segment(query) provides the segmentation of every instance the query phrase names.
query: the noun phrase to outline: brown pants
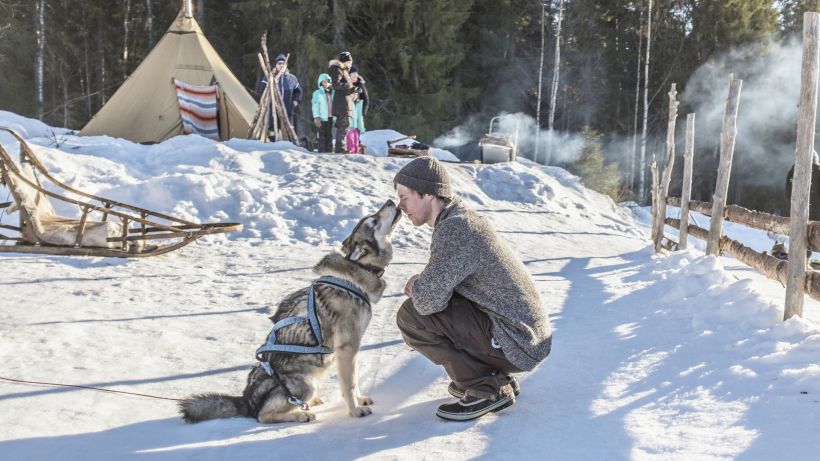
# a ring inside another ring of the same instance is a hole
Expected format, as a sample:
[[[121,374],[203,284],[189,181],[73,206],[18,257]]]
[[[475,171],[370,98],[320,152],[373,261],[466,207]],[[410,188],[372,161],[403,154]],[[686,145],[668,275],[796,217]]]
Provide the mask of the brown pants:
[[[485,397],[498,392],[508,381],[506,374],[522,372],[507,360],[502,350],[492,347],[491,319],[472,302],[458,295],[454,295],[445,310],[431,315],[420,315],[409,298],[404,302],[397,313],[397,324],[407,344],[436,364],[442,365],[449,376],[458,387],[477,397]]]

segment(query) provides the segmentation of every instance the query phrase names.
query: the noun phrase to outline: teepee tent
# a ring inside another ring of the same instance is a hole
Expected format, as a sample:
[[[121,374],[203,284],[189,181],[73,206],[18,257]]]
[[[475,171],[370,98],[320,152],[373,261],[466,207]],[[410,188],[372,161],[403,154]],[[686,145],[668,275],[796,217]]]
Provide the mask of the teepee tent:
[[[107,135],[144,143],[159,142],[179,134],[191,132],[190,123],[204,120],[197,108],[201,107],[210,112],[203,117],[214,139],[246,138],[258,105],[218,55],[191,14],[189,6],[184,6],[164,36],[134,72],[80,132],[81,135]],[[186,91],[191,98],[187,108],[181,94]],[[207,98],[209,90],[212,98],[209,102],[199,96]]]

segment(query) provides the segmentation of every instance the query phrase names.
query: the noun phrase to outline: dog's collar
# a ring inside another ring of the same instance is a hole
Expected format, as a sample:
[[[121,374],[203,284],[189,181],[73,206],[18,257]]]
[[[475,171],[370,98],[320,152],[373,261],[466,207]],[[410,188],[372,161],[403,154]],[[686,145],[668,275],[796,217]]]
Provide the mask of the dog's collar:
[[[349,257],[345,257],[346,260],[356,265],[373,274],[378,278],[381,279],[386,269],[375,266],[365,264],[349,259]]]
[[[376,266],[372,266],[363,264],[359,264],[362,268],[374,274],[377,278],[381,279],[385,271],[385,269],[384,268],[380,268]]]

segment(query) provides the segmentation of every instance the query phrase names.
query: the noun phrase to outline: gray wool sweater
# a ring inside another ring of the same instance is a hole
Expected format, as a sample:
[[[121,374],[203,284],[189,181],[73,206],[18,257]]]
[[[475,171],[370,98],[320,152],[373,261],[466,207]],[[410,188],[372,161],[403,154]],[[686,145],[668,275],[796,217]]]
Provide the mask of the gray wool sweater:
[[[491,317],[493,325],[492,333],[508,360],[522,371],[531,370],[551,352],[551,329],[548,318],[532,279],[515,253],[500,239],[486,219],[466,207],[459,198],[453,198],[439,215],[433,231],[430,260],[413,285],[412,301],[419,314],[428,315],[443,311],[455,291],[476,304]]]

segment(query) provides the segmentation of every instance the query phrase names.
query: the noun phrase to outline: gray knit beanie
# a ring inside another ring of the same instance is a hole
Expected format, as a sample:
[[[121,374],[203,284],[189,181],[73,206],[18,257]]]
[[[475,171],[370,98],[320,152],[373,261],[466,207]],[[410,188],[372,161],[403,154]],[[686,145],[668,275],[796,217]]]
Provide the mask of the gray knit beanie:
[[[448,199],[452,198],[449,177],[447,170],[442,164],[433,157],[427,156],[422,156],[414,159],[405,165],[396,175],[394,179],[394,184],[400,184],[420,193],[433,195]]]

